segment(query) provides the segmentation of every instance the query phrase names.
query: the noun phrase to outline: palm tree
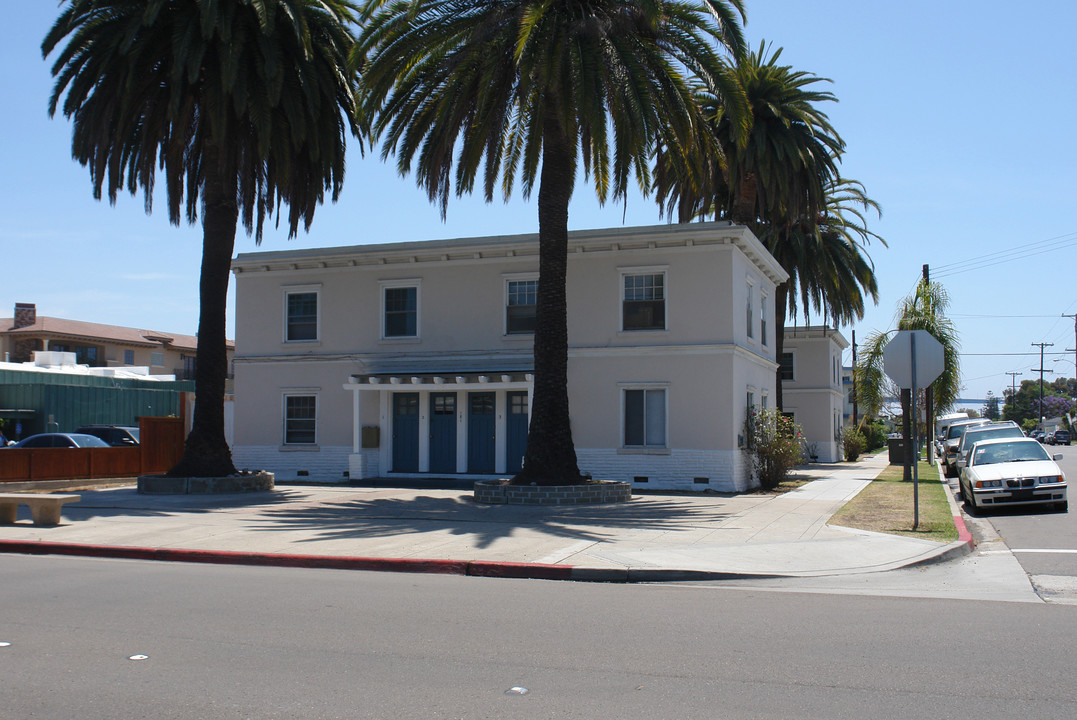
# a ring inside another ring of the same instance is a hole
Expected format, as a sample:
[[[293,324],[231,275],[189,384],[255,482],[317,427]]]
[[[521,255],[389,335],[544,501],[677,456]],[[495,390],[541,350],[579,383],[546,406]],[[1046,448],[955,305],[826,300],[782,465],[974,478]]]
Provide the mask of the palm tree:
[[[864,317],[866,296],[877,304],[878,288],[873,265],[864,246],[874,238],[886,246],[886,241],[868,229],[864,213],[869,210],[881,213],[878,204],[864,193],[863,185],[854,180],[840,178],[827,183],[825,190],[825,206],[817,215],[800,217],[792,226],[779,228],[763,227],[763,240],[771,253],[789,274],[788,280],[777,287],[775,293],[775,350],[777,358],[782,358],[786,320],[797,315],[799,309],[807,320],[812,309],[837,325],[851,323]],[[776,403],[778,408],[784,407],[780,366],[776,380]]]
[[[369,0],[364,10],[365,26],[359,38],[365,92],[360,115],[375,137],[385,136],[383,158],[395,153],[402,175],[415,167],[417,184],[446,212],[449,193],[471,193],[480,172],[486,201],[492,201],[497,185],[508,199],[519,173],[525,198],[538,183],[540,270],[534,348],[534,394],[524,467],[513,483],[568,484],[581,482],[570,427],[567,385],[566,267],[569,206],[581,154],[585,178],[593,179],[599,201],[624,197],[633,173],[642,191],[650,189],[649,163],[656,141],[678,155],[687,156],[703,120],[692,91],[697,81],[716,94],[736,96],[737,87],[718,55],[719,50],[742,53],[743,0],[584,0],[574,3],[551,3],[538,0],[396,0]],[[744,127],[744,114],[731,102],[729,116],[734,126]]]
[[[287,203],[290,237],[295,236],[301,221],[307,230],[327,190],[336,201],[343,181],[347,132],[358,133],[353,117],[357,83],[347,64],[355,40],[347,28],[355,8],[345,0],[71,0],[41,44],[46,58],[66,39],[51,69],[56,81],[48,112],[54,116],[63,96],[62,113],[73,122],[72,156],[90,170],[96,199],[106,193],[113,204],[124,187],[133,195],[142,187],[147,212],[151,211],[156,167],[164,171],[170,222],[196,222],[201,207],[203,235],[196,377],[197,404],[183,459],[169,473],[178,476],[219,476],[236,472],[224,435],[223,404],[226,371],[225,322],[228,280],[238,218],[259,243],[266,215]]]
[[[740,132],[728,109],[728,98],[734,94],[718,95],[701,90],[698,98],[710,118],[709,129],[722,151],[719,155],[707,153],[708,146],[701,143],[691,166],[682,165],[680,157],[662,147],[656,171],[658,201],[672,216],[675,211],[681,222],[710,215],[748,226],[759,236],[763,226],[788,225],[800,217],[816,215],[826,203],[825,186],[838,175],[837,163],[845,145],[817,103],[837,101],[832,93],[815,89],[813,84],[831,81],[778,64],[782,48],[769,55],[764,42],[759,49],[744,56],[731,69],[747,100],[752,123],[747,136]]]
[[[778,63],[782,48],[769,55],[765,43],[741,60],[734,70],[752,111],[752,125],[745,142],[739,141],[728,121],[724,97],[702,94],[702,101],[711,116],[710,128],[723,152],[721,156],[696,155],[687,163],[660,147],[656,170],[658,203],[682,222],[711,215],[749,226],[790,276],[775,292],[775,356],[782,357],[786,317],[796,314],[798,295],[806,316],[809,306],[835,320],[848,322],[863,316],[865,293],[876,301],[878,290],[870,260],[863,251],[865,242],[879,237],[867,229],[863,211],[880,209],[865,193],[860,182],[840,179],[838,164],[845,145],[818,104],[837,100],[831,93],[814,88],[816,83],[829,81]],[[780,367],[775,380],[777,408],[784,406]]]

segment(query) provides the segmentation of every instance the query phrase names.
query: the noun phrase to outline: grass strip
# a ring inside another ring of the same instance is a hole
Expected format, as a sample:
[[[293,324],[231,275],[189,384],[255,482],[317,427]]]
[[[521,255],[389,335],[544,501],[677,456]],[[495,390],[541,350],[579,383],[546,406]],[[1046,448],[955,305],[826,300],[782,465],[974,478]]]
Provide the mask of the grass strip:
[[[949,542],[957,539],[958,535],[944,487],[935,466],[922,461],[918,465],[919,489],[919,525],[914,531],[914,483],[902,481],[903,468],[899,465],[888,466],[880,475],[830,518],[829,524],[877,532],[902,535],[941,542]]]

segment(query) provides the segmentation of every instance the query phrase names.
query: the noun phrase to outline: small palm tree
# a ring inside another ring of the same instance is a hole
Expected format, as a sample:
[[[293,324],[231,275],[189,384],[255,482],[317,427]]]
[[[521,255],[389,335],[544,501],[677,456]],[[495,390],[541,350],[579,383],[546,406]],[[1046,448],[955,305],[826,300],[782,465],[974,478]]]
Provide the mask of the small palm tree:
[[[689,156],[704,121],[692,91],[696,82],[722,96],[738,96],[736,86],[718,52],[742,53],[743,0],[584,0],[572,4],[539,0],[396,0],[368,0],[360,43],[365,91],[361,116],[376,137],[385,136],[383,157],[395,154],[402,175],[415,167],[416,181],[445,212],[450,192],[470,193],[479,177],[488,202],[499,187],[507,199],[519,175],[526,198],[538,184],[540,270],[534,348],[534,395],[524,468],[514,479],[515,483],[568,484],[581,482],[570,428],[567,383],[566,273],[569,205],[581,156],[585,177],[593,180],[599,200],[624,198],[633,173],[642,191],[650,188],[649,163],[657,140],[676,156]],[[731,103],[728,118],[735,127],[745,128],[745,114]]]
[[[867,337],[854,369],[858,404],[865,409],[865,416],[876,415],[881,411],[884,398],[901,395],[903,399],[903,411],[906,418],[910,417],[912,404],[918,401],[914,398],[906,399],[909,393],[901,390],[885,375],[883,355],[884,349],[895,331],[914,330],[925,330],[939,341],[944,350],[944,366],[942,374],[929,386],[931,399],[930,416],[937,416],[953,406],[957,399],[960,387],[959,342],[955,326],[945,313],[949,305],[948,295],[940,283],[921,280],[913,293],[902,301],[896,314],[894,330],[874,332]],[[911,477],[908,464],[905,477]]]
[[[355,8],[344,0],[70,0],[41,45],[46,58],[66,39],[51,69],[56,81],[49,108],[50,116],[59,109],[73,121],[72,155],[90,171],[96,199],[106,193],[113,204],[124,188],[133,194],[142,187],[147,212],[151,211],[156,168],[165,174],[169,220],[178,226],[183,216],[193,225],[201,209],[203,236],[196,376],[197,404],[184,456],[170,474],[182,476],[218,476],[236,472],[224,436],[223,403],[227,368],[225,329],[227,286],[238,218],[259,243],[265,216],[286,203],[290,236],[295,236],[301,222],[307,230],[327,191],[337,200],[344,174],[346,135],[358,132],[353,120],[356,82],[347,64],[355,40],[347,28]]]

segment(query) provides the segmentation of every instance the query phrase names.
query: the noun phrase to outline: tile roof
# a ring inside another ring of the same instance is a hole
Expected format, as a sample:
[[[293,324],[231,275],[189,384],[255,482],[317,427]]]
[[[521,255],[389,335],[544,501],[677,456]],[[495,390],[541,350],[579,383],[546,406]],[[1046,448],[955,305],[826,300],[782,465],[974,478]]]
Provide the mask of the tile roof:
[[[11,336],[26,335],[44,335],[83,338],[137,346],[156,346],[161,345],[181,349],[195,349],[197,345],[197,338],[192,336],[65,319],[42,316],[37,316],[35,324],[15,329],[13,318],[0,318],[0,333]],[[227,340],[227,348],[234,349],[234,341]]]

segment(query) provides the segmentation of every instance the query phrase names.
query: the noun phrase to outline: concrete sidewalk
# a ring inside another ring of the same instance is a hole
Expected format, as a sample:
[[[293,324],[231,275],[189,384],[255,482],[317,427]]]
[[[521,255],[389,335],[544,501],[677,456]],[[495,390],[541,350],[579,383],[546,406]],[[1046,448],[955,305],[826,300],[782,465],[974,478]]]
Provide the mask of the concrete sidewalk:
[[[969,538],[948,544],[829,526],[826,520],[887,466],[884,453],[852,464],[806,466],[795,473],[812,481],[797,490],[782,495],[638,494],[630,503],[587,506],[515,506],[474,504],[470,491],[381,488],[282,486],[271,492],[244,495],[180,496],[139,495],[130,487],[81,492],[81,502],[64,506],[62,525],[50,528],[34,527],[21,512],[18,524],[0,526],[0,552],[86,555],[243,564],[284,565],[609,581],[703,580],[733,577],[814,576],[879,571],[948,558],[971,551]]]

